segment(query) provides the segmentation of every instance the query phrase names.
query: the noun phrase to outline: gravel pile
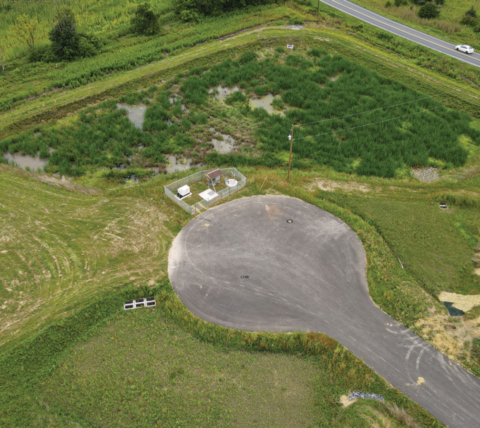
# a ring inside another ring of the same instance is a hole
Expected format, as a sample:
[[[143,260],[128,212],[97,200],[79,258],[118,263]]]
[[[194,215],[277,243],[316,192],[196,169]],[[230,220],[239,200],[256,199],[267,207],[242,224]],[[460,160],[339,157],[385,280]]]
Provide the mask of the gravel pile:
[[[374,399],[379,401],[384,402],[384,397],[380,395],[372,393],[356,391],[354,391],[348,396],[350,400],[352,400],[362,398]]]
[[[438,168],[430,167],[427,167],[423,168],[412,168],[411,171],[412,175],[420,181],[423,182],[427,183],[435,181],[440,179],[439,169]]]

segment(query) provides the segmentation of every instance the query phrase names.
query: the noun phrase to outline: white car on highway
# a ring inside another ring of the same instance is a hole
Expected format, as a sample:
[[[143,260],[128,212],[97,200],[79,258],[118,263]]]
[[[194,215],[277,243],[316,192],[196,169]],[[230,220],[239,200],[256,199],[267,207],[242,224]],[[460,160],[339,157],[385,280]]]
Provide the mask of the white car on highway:
[[[465,53],[469,54],[473,54],[474,53],[474,49],[471,46],[467,45],[459,45],[455,47],[455,50]]]

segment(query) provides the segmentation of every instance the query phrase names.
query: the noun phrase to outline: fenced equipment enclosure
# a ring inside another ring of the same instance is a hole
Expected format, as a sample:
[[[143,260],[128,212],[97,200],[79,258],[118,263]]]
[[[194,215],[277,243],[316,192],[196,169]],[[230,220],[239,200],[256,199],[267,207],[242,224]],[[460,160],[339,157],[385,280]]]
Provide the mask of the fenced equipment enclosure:
[[[205,170],[197,172],[182,179],[168,185],[164,186],[165,195],[186,211],[193,215],[224,198],[228,197],[244,187],[246,184],[246,177],[235,168],[225,168],[220,170],[225,178],[229,180],[236,180],[236,185],[232,186],[230,181],[226,188],[218,192],[218,196],[209,201],[203,200],[192,205],[190,205],[176,196],[178,189],[185,185],[189,185],[199,181],[205,178]]]

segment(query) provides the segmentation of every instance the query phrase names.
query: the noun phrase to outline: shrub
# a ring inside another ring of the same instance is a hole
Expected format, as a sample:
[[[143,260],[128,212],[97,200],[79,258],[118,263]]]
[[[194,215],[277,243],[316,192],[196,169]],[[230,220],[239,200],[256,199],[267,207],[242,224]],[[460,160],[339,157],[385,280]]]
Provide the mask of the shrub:
[[[418,17],[426,19],[430,19],[438,17],[439,13],[439,11],[437,7],[434,3],[430,2],[428,2],[421,7],[418,12]]]
[[[296,18],[291,18],[293,19],[289,19],[288,23],[290,24],[288,25],[303,25],[303,21],[300,20]]]
[[[385,5],[386,8],[390,8],[392,5],[390,1],[387,1]]]
[[[407,0],[395,0],[394,3],[395,6],[398,7],[409,4]]]
[[[475,18],[477,18],[477,13],[473,6],[470,9],[465,12],[465,16],[469,16]]]
[[[278,3],[282,0],[244,0],[240,1],[236,0],[224,0],[220,1],[216,0],[174,0],[174,9],[176,14],[184,21],[198,21],[204,16],[211,16],[220,15],[224,13],[249,6],[255,6]]]
[[[100,47],[100,40],[96,36],[92,36],[84,34],[79,34],[78,51],[78,57],[91,57],[95,56],[97,52]]]
[[[227,97],[225,101],[226,103],[231,105],[232,104],[236,102],[240,102],[243,103],[247,101],[247,97],[240,91],[237,91]]]
[[[377,36],[380,39],[387,40],[391,40],[393,39],[393,35],[389,33],[381,32],[379,32]]]
[[[479,33],[480,31],[480,24],[478,25],[476,25],[473,30],[475,33]]]
[[[76,21],[73,12],[69,9],[65,8],[60,11],[57,17],[57,23],[49,34],[49,38],[52,43],[52,49],[58,59],[70,60],[78,56],[79,51],[80,37],[76,28]]]
[[[159,33],[160,27],[158,17],[151,9],[149,3],[143,3],[145,4],[138,5],[134,16],[131,22],[132,31],[136,33],[150,36]]]
[[[478,19],[469,15],[465,15],[460,22],[461,24],[466,25],[472,27],[474,27],[478,25]]]
[[[307,52],[307,54],[316,58],[320,58],[322,56],[327,54],[327,52],[317,48],[314,48]]]
[[[47,45],[36,48],[36,50],[30,53],[29,57],[29,61],[32,62],[47,62],[45,63],[54,62],[58,60],[58,59],[55,54],[55,53],[52,48],[52,45]]]

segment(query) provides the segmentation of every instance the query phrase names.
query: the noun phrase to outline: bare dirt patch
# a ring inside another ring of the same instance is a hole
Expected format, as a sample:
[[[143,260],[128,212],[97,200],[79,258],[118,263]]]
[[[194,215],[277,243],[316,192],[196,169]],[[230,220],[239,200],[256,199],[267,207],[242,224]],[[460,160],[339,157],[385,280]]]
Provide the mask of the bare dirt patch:
[[[355,398],[356,399],[350,400],[349,397],[346,395],[342,395],[340,398],[340,403],[344,406],[342,407],[347,407],[359,400]]]
[[[348,192],[360,192],[364,193],[371,192],[373,189],[367,184],[358,183],[354,182],[346,182],[336,181],[328,179],[321,179],[314,182],[313,186],[310,186],[312,191],[314,188],[318,188],[324,191],[332,192],[335,191],[340,190]]]
[[[474,307],[480,305],[480,295],[462,295],[454,293],[448,292],[442,292],[438,297],[440,301],[445,302],[451,302],[455,308],[466,312],[470,310]]]

